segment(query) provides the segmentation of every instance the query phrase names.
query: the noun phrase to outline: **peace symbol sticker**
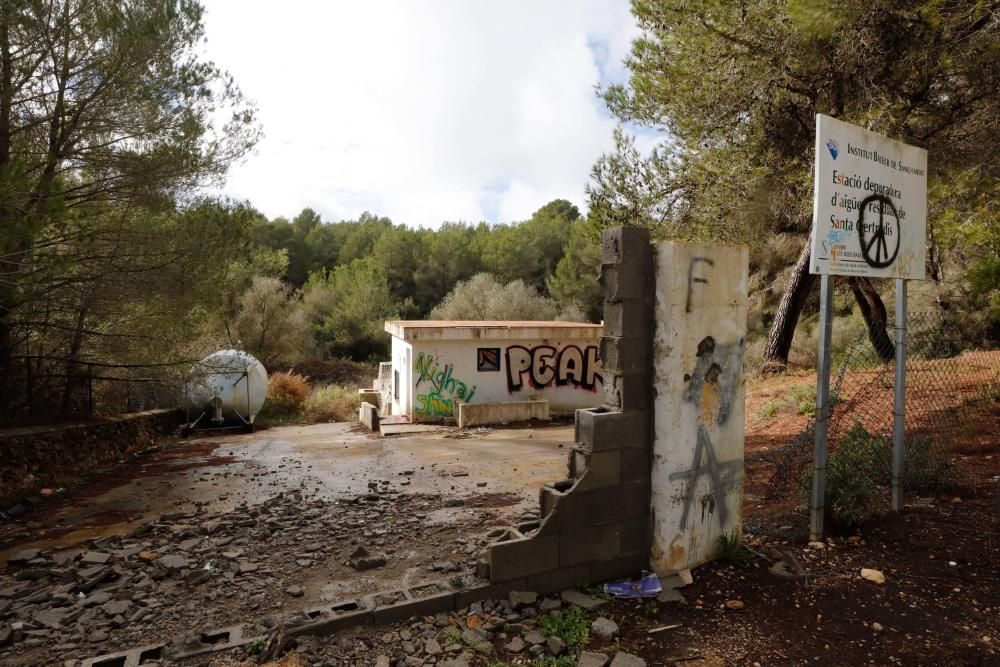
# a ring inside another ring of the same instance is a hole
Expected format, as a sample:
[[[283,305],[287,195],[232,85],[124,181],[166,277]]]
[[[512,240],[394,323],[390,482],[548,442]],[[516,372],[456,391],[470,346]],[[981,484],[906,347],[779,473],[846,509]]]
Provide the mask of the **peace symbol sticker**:
[[[857,231],[861,252],[868,265],[875,268],[884,268],[892,265],[899,251],[900,233],[899,214],[891,198],[881,194],[872,194],[861,202],[857,227]],[[865,223],[865,215],[872,203],[877,203],[878,221]]]

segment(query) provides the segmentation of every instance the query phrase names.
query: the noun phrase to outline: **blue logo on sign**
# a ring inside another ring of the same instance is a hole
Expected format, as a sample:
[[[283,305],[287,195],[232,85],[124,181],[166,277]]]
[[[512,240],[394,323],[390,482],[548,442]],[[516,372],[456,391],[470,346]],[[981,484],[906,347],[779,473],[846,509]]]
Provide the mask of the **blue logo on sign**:
[[[839,143],[834,139],[828,139],[826,145],[833,159],[836,160],[838,156],[839,152]]]

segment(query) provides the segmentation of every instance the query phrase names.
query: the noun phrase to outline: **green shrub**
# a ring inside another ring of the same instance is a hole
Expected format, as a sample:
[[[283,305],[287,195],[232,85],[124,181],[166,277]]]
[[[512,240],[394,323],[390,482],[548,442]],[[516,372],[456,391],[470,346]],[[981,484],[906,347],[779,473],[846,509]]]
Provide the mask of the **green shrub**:
[[[311,422],[349,421],[357,418],[357,414],[360,407],[360,399],[357,392],[352,392],[338,385],[326,385],[315,389],[305,400],[302,411],[305,418]]]
[[[916,437],[904,443],[904,487],[907,491],[920,494],[925,494],[938,492],[952,486],[955,481],[955,467],[949,459],[934,447],[933,441],[925,437]]]
[[[790,393],[795,404],[798,414],[815,417],[817,409],[816,402],[816,389],[815,385],[809,384],[791,386]]]
[[[875,489],[880,486],[888,489],[891,485],[891,440],[869,434],[857,421],[852,428],[838,440],[827,461],[825,515],[832,525],[850,529],[871,512]],[[928,437],[916,437],[904,442],[904,457],[903,489],[909,493],[924,494],[942,491],[954,485],[956,477],[955,467],[945,454],[940,451]],[[801,477],[800,487],[804,499],[809,499],[811,491],[811,472]]]
[[[759,407],[757,412],[758,418],[763,420],[772,418],[780,412],[783,406],[783,401],[780,399],[776,399],[763,404]]]
[[[734,565],[743,565],[754,560],[755,555],[742,545],[741,534],[739,530],[735,530],[730,534],[719,536],[718,540],[719,548],[717,559],[722,562]]]
[[[886,443],[881,439],[870,435],[859,422],[838,440],[835,448],[829,455],[827,461],[825,487],[825,516],[831,525],[846,529],[853,528],[871,512],[876,484],[874,476],[886,468],[878,462],[880,448],[884,450]],[[811,497],[812,471],[803,476],[800,481],[800,490],[807,504]]]
[[[556,611],[539,617],[539,630],[544,637],[559,637],[567,646],[567,657],[575,657],[576,653],[586,645],[589,639],[589,623],[579,608],[575,607],[562,612]]]

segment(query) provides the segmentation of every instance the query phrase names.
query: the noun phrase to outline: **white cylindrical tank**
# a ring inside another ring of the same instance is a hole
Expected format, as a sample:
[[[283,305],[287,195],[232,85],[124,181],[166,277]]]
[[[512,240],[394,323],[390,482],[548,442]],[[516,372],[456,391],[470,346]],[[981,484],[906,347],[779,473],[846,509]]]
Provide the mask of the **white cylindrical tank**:
[[[205,420],[218,424],[224,421],[232,421],[252,424],[264,403],[267,395],[268,377],[265,368],[255,357],[243,351],[234,349],[225,349],[214,353],[203,359],[194,366],[191,379],[186,388],[186,398],[189,408],[197,414],[205,412]]]

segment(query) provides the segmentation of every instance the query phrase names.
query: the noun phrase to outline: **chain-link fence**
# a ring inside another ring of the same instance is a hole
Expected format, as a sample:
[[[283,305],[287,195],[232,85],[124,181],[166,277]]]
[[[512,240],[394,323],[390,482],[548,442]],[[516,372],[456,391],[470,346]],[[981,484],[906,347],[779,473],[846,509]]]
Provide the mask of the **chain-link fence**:
[[[953,492],[973,484],[978,458],[1000,448],[1000,350],[962,349],[962,342],[949,332],[946,321],[938,314],[914,313],[908,314],[905,407],[904,493],[908,499]],[[828,428],[827,509],[840,523],[849,523],[875,511],[889,508],[890,495],[895,369],[892,323],[882,332],[861,335],[835,360],[831,382],[832,405]],[[807,493],[811,479],[816,424],[813,417],[806,428],[782,446],[766,451],[747,451],[748,468],[753,470],[748,496],[748,529],[752,532],[795,534],[808,530]],[[814,386],[811,400],[815,406]]]

